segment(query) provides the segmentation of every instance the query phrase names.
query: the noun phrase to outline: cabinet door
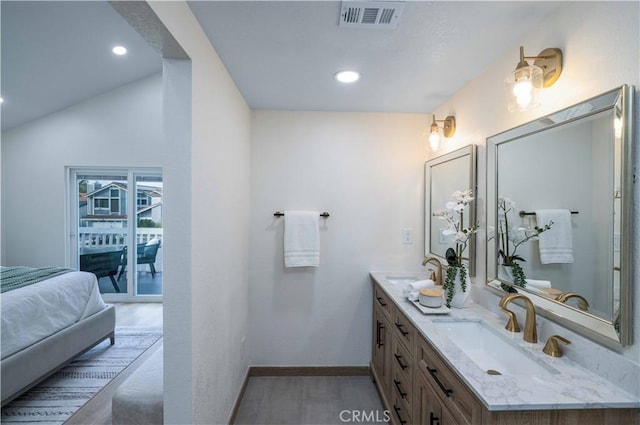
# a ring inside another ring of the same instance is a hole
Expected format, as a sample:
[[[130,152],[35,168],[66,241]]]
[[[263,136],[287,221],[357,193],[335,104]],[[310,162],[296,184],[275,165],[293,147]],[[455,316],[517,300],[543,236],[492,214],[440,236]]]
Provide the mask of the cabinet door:
[[[414,389],[415,393],[414,404],[414,412],[413,416],[417,425],[441,425],[441,406],[439,401],[430,386],[422,376],[419,374],[414,378],[415,385]]]
[[[373,326],[373,335],[372,364],[380,387],[385,394],[389,394],[391,375],[391,365],[390,361],[391,353],[391,345],[392,335],[388,320],[381,310],[374,303]]]
[[[482,413],[482,407],[465,384],[457,378],[455,374],[423,338],[418,338],[416,358],[418,373],[425,377],[431,387],[438,395],[442,401],[442,405],[447,408],[450,414],[456,418],[456,423],[461,424],[474,424],[481,423]]]
[[[418,374],[415,379],[415,390],[416,396],[414,400],[415,407],[413,413],[415,420],[415,424],[422,425],[458,425],[463,422],[458,421],[442,401],[441,398],[436,395],[437,391],[427,380],[422,374]]]

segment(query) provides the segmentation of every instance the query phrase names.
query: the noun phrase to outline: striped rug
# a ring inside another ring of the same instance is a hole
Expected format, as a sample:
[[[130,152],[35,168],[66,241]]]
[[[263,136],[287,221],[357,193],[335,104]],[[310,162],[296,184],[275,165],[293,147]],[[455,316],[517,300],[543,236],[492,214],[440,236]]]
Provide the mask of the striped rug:
[[[162,337],[162,330],[157,328],[125,327],[116,327],[115,345],[111,346],[108,339],[77,358],[71,363],[41,383],[2,408],[1,423],[8,424],[14,423],[61,424],[69,418],[155,342]]]

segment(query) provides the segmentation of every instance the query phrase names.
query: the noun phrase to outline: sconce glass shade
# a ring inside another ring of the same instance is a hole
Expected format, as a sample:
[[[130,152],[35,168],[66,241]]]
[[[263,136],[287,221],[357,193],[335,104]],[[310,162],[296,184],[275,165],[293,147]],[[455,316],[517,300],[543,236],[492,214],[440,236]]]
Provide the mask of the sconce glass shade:
[[[437,151],[439,147],[440,140],[440,136],[437,130],[437,128],[435,132],[432,131],[429,136],[429,142],[430,146],[433,151]]]
[[[543,87],[543,70],[539,67],[534,65],[532,66],[528,65],[520,66],[508,76],[506,78],[504,83],[505,89],[505,94],[507,98],[507,106],[509,111],[524,111],[539,106],[538,95],[538,90]]]

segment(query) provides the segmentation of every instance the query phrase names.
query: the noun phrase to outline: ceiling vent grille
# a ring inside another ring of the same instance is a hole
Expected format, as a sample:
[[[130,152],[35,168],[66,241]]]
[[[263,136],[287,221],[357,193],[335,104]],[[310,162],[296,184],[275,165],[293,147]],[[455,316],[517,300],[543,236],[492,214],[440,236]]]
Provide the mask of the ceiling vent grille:
[[[365,28],[378,29],[382,28],[395,29],[405,2],[364,1],[343,1],[339,19],[339,26],[347,28]]]

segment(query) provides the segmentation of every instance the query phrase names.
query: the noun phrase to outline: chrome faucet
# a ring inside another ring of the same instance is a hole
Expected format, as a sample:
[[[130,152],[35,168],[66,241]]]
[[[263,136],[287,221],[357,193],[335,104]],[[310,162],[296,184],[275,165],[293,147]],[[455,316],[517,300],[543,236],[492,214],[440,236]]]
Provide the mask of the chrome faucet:
[[[535,308],[531,300],[522,294],[516,293],[506,294],[500,301],[499,305],[504,312],[510,317],[505,328],[506,329],[512,332],[519,332],[520,330],[515,314],[506,308],[510,302],[516,299],[523,299],[526,307],[526,316],[525,329],[523,339],[528,342],[533,343],[537,343],[536,317]]]
[[[577,298],[578,306],[580,310],[587,311],[589,307],[589,304],[587,300],[582,296],[576,293],[568,292],[569,293],[564,293],[560,295],[556,298],[556,300],[562,303],[567,303],[565,302],[572,298]]]
[[[428,263],[433,262],[436,264],[437,268],[437,274],[435,275],[435,279],[431,279],[434,280],[436,285],[442,286],[443,284],[442,275],[443,277],[443,270],[442,265],[439,259],[436,257],[430,256],[432,257],[425,257],[422,263],[423,266],[426,266]],[[434,275],[431,273],[430,277]],[[429,271],[433,272],[432,270]]]

